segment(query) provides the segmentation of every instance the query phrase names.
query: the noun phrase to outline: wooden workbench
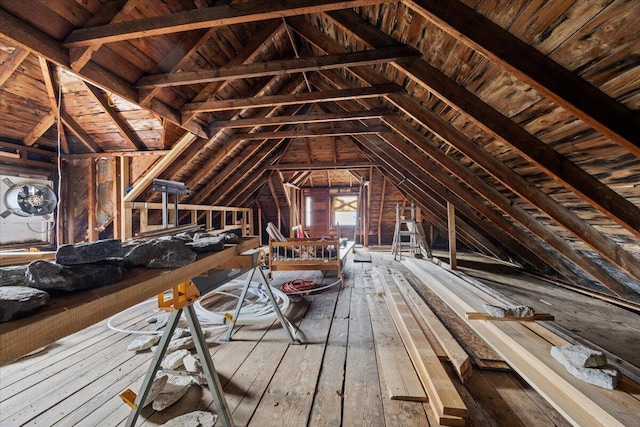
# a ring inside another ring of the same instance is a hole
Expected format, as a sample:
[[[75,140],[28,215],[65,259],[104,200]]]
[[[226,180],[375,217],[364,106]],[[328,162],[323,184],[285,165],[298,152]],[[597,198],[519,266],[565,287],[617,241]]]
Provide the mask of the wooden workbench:
[[[128,272],[124,280],[117,283],[100,288],[53,297],[50,304],[34,314],[25,318],[0,324],[0,366],[10,362],[21,356],[105,319],[121,311],[169,289],[181,282],[206,273],[211,270],[226,268],[230,265],[245,264],[237,260],[245,258],[239,255],[260,245],[258,237],[243,238],[238,245],[229,245],[220,252],[199,255],[194,263],[175,269],[157,269],[135,268]]]

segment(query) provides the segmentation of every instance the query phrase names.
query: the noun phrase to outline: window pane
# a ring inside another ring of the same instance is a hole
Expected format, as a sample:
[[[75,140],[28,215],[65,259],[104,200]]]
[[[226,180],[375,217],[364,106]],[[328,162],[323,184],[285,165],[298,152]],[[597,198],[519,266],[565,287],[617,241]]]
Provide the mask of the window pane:
[[[307,227],[312,225],[311,214],[311,209],[312,201],[311,196],[306,196],[305,199],[305,224]]]
[[[335,211],[334,214],[334,220],[335,224],[339,224],[341,226],[356,226],[356,217],[357,211],[351,211],[343,212]]]

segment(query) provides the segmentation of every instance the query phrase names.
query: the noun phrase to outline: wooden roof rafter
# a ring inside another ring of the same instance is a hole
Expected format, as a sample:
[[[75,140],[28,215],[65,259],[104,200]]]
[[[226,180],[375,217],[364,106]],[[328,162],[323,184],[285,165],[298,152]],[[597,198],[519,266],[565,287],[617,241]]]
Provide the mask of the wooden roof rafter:
[[[640,140],[638,136],[640,125],[640,118],[631,110],[572,72],[568,70],[460,1],[456,0],[444,4],[436,0],[402,0],[407,6],[461,41],[484,55],[526,83],[558,104],[613,141],[624,147],[636,156],[640,158]]]
[[[247,23],[272,19],[346,8],[358,7],[382,3],[388,0],[282,0],[277,3],[266,2],[246,4],[246,8],[241,4],[215,6],[207,8],[180,12],[169,15],[164,15],[76,30],[71,33],[64,43],[65,48],[80,47],[155,36],[242,23]]]
[[[636,236],[640,238],[640,208],[615,192],[548,145],[544,143],[508,118],[422,59],[409,61],[397,61],[392,64],[416,82],[453,107],[459,110],[485,131],[514,149],[553,178],[560,181],[582,199],[618,223]],[[369,47],[374,48],[393,45],[396,41],[373,25],[366,23],[355,13],[345,10],[327,13],[332,20]],[[354,26],[353,21],[362,22],[359,26]]]
[[[6,60],[0,64],[0,87],[2,87],[5,83],[18,68],[27,57],[29,56],[30,52],[22,47],[16,47]]]
[[[50,62],[66,69],[71,70],[68,50],[51,37],[32,27],[23,21],[7,13],[1,13],[0,18],[0,36],[12,43],[20,46],[46,59]],[[83,79],[103,89],[111,92],[133,103],[138,103],[138,92],[135,87],[124,80],[91,61],[89,61],[77,75]],[[187,123],[183,125],[180,114],[155,98],[146,109],[199,136],[206,137],[206,133],[202,127],[196,123]]]
[[[101,90],[90,84],[82,81],[87,90],[98,104],[102,110],[116,127],[124,139],[135,149],[139,151],[145,151],[148,149],[135,132],[131,130],[129,126],[123,118],[118,115],[116,111],[114,111],[114,106],[110,105],[106,95]]]
[[[612,276],[603,268],[586,256],[575,250],[570,244],[543,225],[536,221],[531,215],[512,203],[503,195],[494,188],[479,178],[457,161],[448,156],[436,147],[423,147],[421,156],[431,156],[444,166],[458,178],[488,201],[510,216],[579,267],[596,279],[619,296],[634,299],[638,298],[638,294]],[[413,145],[409,144],[397,135],[390,133],[386,133],[379,135],[399,152],[410,158],[415,163],[417,156],[415,152],[425,141],[408,125],[402,129],[410,134],[409,140]],[[442,166],[433,165],[425,170],[423,161],[417,166],[433,176],[434,170],[442,169]],[[334,86],[343,87],[350,82],[337,80],[342,76],[334,76]],[[379,108],[380,106],[368,100],[364,100],[366,107]],[[616,254],[629,257],[633,257],[618,247]],[[458,184],[445,178],[449,181],[444,185],[450,188]],[[621,264],[632,271],[634,267],[622,260]],[[444,171],[440,176],[449,176]],[[582,226],[589,227],[585,222]],[[358,109],[358,105],[351,108]],[[413,153],[410,157],[407,153]]]
[[[38,55],[38,59],[44,82],[47,94],[47,98],[51,108],[50,116],[51,115],[57,118],[58,112],[61,111],[61,106],[58,101],[60,88],[56,89],[55,80],[51,67],[47,59]],[[57,120],[57,130],[62,152],[66,154],[70,152],[63,125],[61,120]]]

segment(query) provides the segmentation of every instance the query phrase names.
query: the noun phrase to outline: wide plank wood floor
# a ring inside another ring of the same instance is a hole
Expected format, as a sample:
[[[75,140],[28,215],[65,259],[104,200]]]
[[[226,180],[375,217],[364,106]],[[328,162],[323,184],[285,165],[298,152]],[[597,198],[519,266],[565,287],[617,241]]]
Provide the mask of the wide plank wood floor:
[[[236,424],[242,426],[434,426],[428,403],[391,400],[386,393],[384,378],[380,375],[366,294],[373,291],[370,279],[374,265],[393,263],[389,254],[375,253],[372,263],[354,263],[350,256],[344,268],[344,288],[335,287],[318,294],[294,298],[288,316],[296,326],[304,345],[290,346],[279,324],[239,328],[230,343],[212,343],[210,350]],[[29,425],[52,426],[115,426],[123,424],[130,410],[117,395],[127,388],[137,391],[149,364],[151,352],[136,354],[125,349],[132,339],[131,335],[110,331],[103,322],[59,341],[42,352],[0,368],[0,426],[7,427]],[[445,366],[469,409],[468,426],[537,426],[568,425],[560,415],[513,372],[474,369],[474,373],[467,385],[461,384],[450,366]],[[138,425],[157,426],[180,414],[196,410],[213,410],[212,398],[206,389],[192,387],[183,399],[163,412],[155,412],[146,407]],[[149,305],[129,312],[119,318],[118,327],[142,329],[151,327],[146,321],[153,306]],[[274,273],[275,284],[292,278],[312,276],[322,278],[319,272],[296,273]],[[399,262],[393,266],[401,269]]]

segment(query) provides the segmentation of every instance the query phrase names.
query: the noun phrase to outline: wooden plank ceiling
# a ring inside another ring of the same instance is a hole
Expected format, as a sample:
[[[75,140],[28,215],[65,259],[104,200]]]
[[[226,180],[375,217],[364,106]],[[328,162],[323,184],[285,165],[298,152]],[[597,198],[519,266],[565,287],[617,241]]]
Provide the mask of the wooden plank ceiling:
[[[431,225],[444,229],[447,201],[456,206],[461,222],[460,234],[470,247],[489,254],[503,250],[532,265],[549,267],[572,281],[585,273],[621,297],[637,300],[640,289],[640,121],[637,114],[640,103],[640,2],[620,0],[587,1],[403,0],[208,1],[202,0],[86,0],[18,1],[0,0],[0,137],[4,147],[27,146],[67,154],[67,159],[132,152],[156,155],[140,163],[150,171],[134,185],[125,200],[155,200],[145,187],[155,177],[183,181],[193,190],[185,202],[252,206],[274,180],[307,187],[348,186],[377,177],[423,208]]]

